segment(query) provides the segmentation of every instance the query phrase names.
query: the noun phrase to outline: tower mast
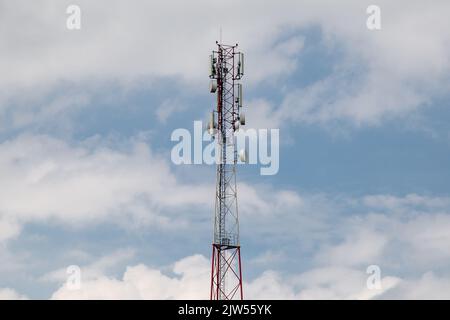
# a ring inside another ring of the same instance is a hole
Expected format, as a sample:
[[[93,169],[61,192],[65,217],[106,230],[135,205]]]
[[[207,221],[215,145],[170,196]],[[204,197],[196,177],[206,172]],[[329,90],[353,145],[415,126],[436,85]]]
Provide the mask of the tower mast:
[[[245,118],[241,111],[242,105],[242,86],[238,81],[242,78],[244,69],[244,55],[237,51],[237,45],[225,45],[217,42],[217,51],[213,51],[211,57],[211,69],[210,73],[212,93],[217,93],[217,104],[215,109],[212,113],[208,128],[216,140],[217,145],[216,152],[217,163],[216,168],[216,187],[214,225],[214,232],[212,248],[212,263],[210,300],[218,300],[243,299],[241,259],[236,179],[236,166],[238,157],[235,133],[241,125],[245,125]]]

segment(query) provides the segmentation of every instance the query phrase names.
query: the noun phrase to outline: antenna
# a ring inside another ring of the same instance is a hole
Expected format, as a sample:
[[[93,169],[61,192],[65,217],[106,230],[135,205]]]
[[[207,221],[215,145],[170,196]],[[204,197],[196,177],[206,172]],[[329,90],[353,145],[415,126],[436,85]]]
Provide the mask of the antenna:
[[[214,224],[214,232],[212,248],[212,266],[210,296],[210,300],[222,300],[243,299],[241,259],[236,178],[236,167],[238,156],[235,133],[241,125],[245,125],[245,117],[241,110],[243,101],[242,86],[238,81],[243,77],[243,54],[236,51],[238,45],[231,46],[217,42],[217,51],[213,51],[210,57],[210,92],[217,95],[217,103],[216,108],[211,114],[207,128],[218,144],[219,160],[216,166],[216,186]],[[239,159],[243,162],[247,162],[247,154],[244,150],[239,152]],[[220,41],[222,31],[220,27]]]

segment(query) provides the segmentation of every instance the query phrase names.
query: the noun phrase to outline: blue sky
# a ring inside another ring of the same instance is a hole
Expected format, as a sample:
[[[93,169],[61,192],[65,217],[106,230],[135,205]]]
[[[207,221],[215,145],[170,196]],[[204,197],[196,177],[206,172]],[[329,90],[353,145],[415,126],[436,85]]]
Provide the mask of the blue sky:
[[[172,2],[78,1],[82,14],[81,30],[66,30],[66,7],[73,2],[36,1],[32,3],[2,0],[1,50],[0,107],[0,171],[2,190],[0,205],[0,298],[207,298],[215,177],[215,168],[207,165],[174,165],[170,158],[172,131],[178,128],[193,129],[194,120],[206,120],[215,100],[208,90],[207,59],[222,26],[224,42],[237,43],[246,54],[245,96],[248,128],[280,128],[280,171],[274,176],[260,176],[258,166],[239,166],[238,182],[246,297],[301,299],[330,298],[447,298],[450,291],[450,135],[449,122],[450,28],[446,14],[450,6],[443,0],[430,5],[417,1],[380,1],[382,30],[371,31],[366,28],[368,2],[344,0],[339,6],[329,1],[276,1],[262,5],[256,1],[227,3],[227,9],[236,10],[235,20],[216,12],[220,5],[212,1]],[[82,273],[82,289],[70,291],[66,285],[68,265],[79,265]],[[368,265],[380,266],[382,289],[369,290],[366,286]]]

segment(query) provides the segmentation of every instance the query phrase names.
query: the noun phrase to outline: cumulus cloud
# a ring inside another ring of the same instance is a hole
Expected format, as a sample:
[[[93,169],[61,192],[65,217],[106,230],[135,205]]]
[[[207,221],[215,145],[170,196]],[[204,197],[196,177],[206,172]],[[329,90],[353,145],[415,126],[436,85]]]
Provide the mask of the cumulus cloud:
[[[23,300],[27,299],[27,297],[18,293],[14,290],[9,288],[0,288],[0,300]]]
[[[174,274],[173,276],[165,274],[159,269],[150,268],[141,264],[127,268],[121,279],[112,278],[101,275],[93,279],[82,280],[80,289],[74,290],[64,284],[52,295],[52,299],[207,299],[210,267],[210,263],[208,259],[200,255],[194,255],[180,260],[173,264],[170,271]],[[245,299],[368,299],[382,294],[397,285],[399,279],[392,277],[386,277],[382,279],[382,289],[370,290],[366,287],[367,275],[359,270],[333,267],[310,270],[302,274],[287,276],[283,276],[274,271],[266,271],[255,279],[244,283]]]
[[[177,261],[170,269],[176,276],[170,276],[163,274],[159,269],[153,269],[141,264],[127,268],[121,280],[102,276],[89,280],[82,280],[82,282],[80,290],[70,290],[67,286],[63,286],[52,295],[52,299],[204,299],[208,296],[207,287],[202,284],[208,284],[208,280],[210,269],[210,263],[206,258],[200,255],[194,255]]]
[[[183,1],[156,2],[136,1],[131,4],[120,1],[78,1],[82,11],[82,28],[78,31],[67,31],[65,9],[70,3],[41,0],[30,3],[24,1],[3,3],[1,19],[4,40],[0,46],[4,57],[0,62],[1,70],[6,70],[0,78],[3,89],[0,93],[3,112],[13,104],[12,117],[17,126],[48,117],[61,109],[77,107],[86,97],[45,106],[38,112],[27,107],[27,102],[35,100],[37,94],[47,95],[62,83],[82,84],[103,83],[119,83],[122,88],[143,84],[142,79],[175,78],[186,86],[204,88],[204,80],[207,70],[206,57],[222,27],[225,41],[240,42],[247,54],[247,82],[255,87],[260,81],[273,82],[284,96],[272,119],[292,120],[304,123],[324,123],[347,120],[356,125],[375,124],[410,113],[430,104],[434,98],[447,93],[450,67],[449,24],[446,14],[449,8],[448,1],[437,1],[430,5],[421,1],[378,1],[382,14],[382,31],[369,31],[366,27],[366,9],[368,4],[355,0],[344,1],[337,6],[329,1],[277,1],[262,4],[256,0],[243,3],[232,1],[222,4],[203,0],[188,4]],[[305,30],[317,26],[321,31],[324,50],[339,53],[333,64],[331,73],[303,88],[281,81],[297,70],[299,55],[305,47]],[[168,116],[161,111],[157,114],[162,120]],[[229,12],[233,12],[233,20],[227,19]],[[181,57],[178,48],[183,48]]]
[[[94,260],[91,264],[84,266],[82,272],[82,276],[83,280],[92,280],[103,276],[109,274],[112,270],[118,266],[129,262],[129,260],[135,256],[135,250],[129,248],[127,249],[120,249],[110,254],[106,255]],[[40,277],[39,280],[46,282],[54,282],[58,283],[67,281],[68,276],[68,272],[67,267],[56,270],[54,270]]]
[[[345,201],[354,203],[360,211],[365,208],[366,213],[345,217],[341,214],[333,220],[327,231],[336,230],[334,236],[320,241],[311,266],[301,271],[280,272],[271,268],[273,260],[265,264],[261,259],[271,259],[275,255],[269,251],[259,257],[257,263],[264,266],[264,271],[249,279],[245,278],[244,290],[246,299],[383,299],[387,298],[404,299],[427,299],[432,298],[443,299],[447,297],[450,274],[439,271],[448,266],[443,248],[449,245],[448,239],[442,237],[438,224],[434,222],[438,213],[431,212],[418,215],[407,212],[397,216],[394,210],[383,213],[374,213],[367,207],[359,207],[368,199],[364,199]],[[199,254],[181,259],[169,267],[152,268],[142,264],[127,267],[122,277],[109,277],[101,273],[86,278],[80,290],[69,290],[64,284],[51,296],[56,299],[88,298],[113,299],[207,299],[210,267],[209,259]],[[366,269],[373,264],[380,267],[380,286],[376,288],[368,287],[367,283],[371,273]],[[397,197],[395,202],[414,206],[418,195],[408,195],[404,197]],[[429,198],[428,204],[421,200],[421,205],[429,208],[439,203],[447,203],[444,199]],[[436,236],[442,243],[434,242],[423,238],[422,232],[431,233],[437,228]],[[411,225],[422,224],[422,230],[409,231]],[[82,269],[92,275],[88,266]],[[295,239],[295,234],[290,232],[290,240]],[[424,255],[423,242],[428,253]],[[449,210],[446,204],[441,210]],[[275,260],[281,256],[277,251]]]
[[[262,83],[276,89],[281,102],[259,99],[250,100],[248,124],[255,127],[277,127],[286,122],[324,124],[343,120],[358,125],[376,125],[387,119],[402,117],[431,104],[434,98],[447,94],[450,66],[449,1],[436,1],[432,6],[422,1],[379,1],[382,11],[382,31],[370,32],[365,26],[366,4],[356,0],[336,4],[331,1],[230,1],[223,3],[199,0],[195,5],[177,1],[160,2],[136,1],[131,4],[123,1],[79,1],[83,18],[80,32],[65,29],[66,9],[70,2],[41,1],[1,2],[0,27],[2,57],[0,64],[0,122],[2,128],[22,128],[32,123],[60,122],[59,116],[92,103],[91,92],[102,86],[125,89],[149,84],[160,79],[175,79],[188,88],[204,88],[208,54],[222,26],[225,42],[240,42],[247,55],[246,70],[248,83],[254,88]],[[249,298],[321,298],[446,297],[448,284],[450,209],[449,197],[376,195],[342,200],[329,195],[309,194],[241,183],[239,202],[243,233],[262,244],[276,243],[281,248],[274,256],[292,259],[286,252],[311,254],[311,267],[285,275],[263,263],[275,254],[262,254],[254,262],[269,269],[245,283]],[[184,228],[205,228],[207,224],[191,224],[199,219],[199,212],[212,212],[213,189],[201,183],[180,181],[170,168],[167,159],[153,152],[146,139],[139,137],[110,143],[109,138],[95,137],[82,141],[68,141],[44,135],[22,134],[0,143],[0,243],[18,237],[26,224],[51,222],[74,227],[106,221],[125,226],[156,226],[169,232]],[[204,283],[208,283],[208,259],[202,256],[187,257],[175,263],[168,274],[162,269],[141,264],[128,267],[122,277],[111,277],[107,271],[110,265],[128,259],[131,253],[87,265],[82,291],[71,291],[63,285],[52,298],[205,298]],[[321,45],[335,55],[330,73],[305,86],[284,81],[302,68],[299,56],[308,44],[307,29],[312,26],[319,28]],[[381,292],[367,291],[365,267],[372,264],[380,265],[383,275]],[[163,124],[176,111],[184,111],[184,105],[171,97],[154,110]],[[62,282],[64,268],[43,275],[41,280]],[[10,289],[0,289],[0,297],[19,298],[23,296]],[[220,12],[233,12],[233,20],[210,14]],[[251,226],[252,232],[245,233],[246,226]],[[11,253],[0,250],[2,257]]]
[[[450,253],[448,247],[450,240],[448,233],[450,213],[449,199],[445,197],[428,197],[411,194],[402,197],[397,197],[389,195],[367,196],[355,201],[353,210],[357,211],[345,219],[342,214],[336,227],[339,229],[337,237],[333,239],[334,243],[325,244],[322,249],[316,256],[317,262],[350,266],[365,266],[373,264],[382,264],[387,269],[394,270],[400,274],[404,272],[403,268],[410,268],[419,271],[427,271],[446,266],[450,261]],[[374,202],[373,199],[384,199],[388,201],[379,200]],[[346,210],[351,210],[348,206]]]
[[[180,217],[179,223],[171,224],[170,211],[181,206],[200,206],[209,204],[209,188],[197,186],[193,190],[192,186],[180,184],[171,172],[167,161],[152,153],[148,145],[139,138],[128,143],[128,150],[120,150],[109,148],[108,142],[93,138],[81,143],[72,144],[47,136],[36,136],[25,135],[3,142],[0,146],[0,170],[4,191],[0,197],[0,226],[3,230],[1,238],[8,238],[18,234],[21,224],[29,222],[55,221],[75,226],[103,220],[109,217],[119,222],[153,224],[163,227],[181,227],[185,221]],[[159,214],[163,208],[166,214]]]
[[[39,223],[50,222],[75,227],[93,224],[108,220],[124,227],[155,226],[168,230],[192,227],[192,219],[198,220],[198,213],[194,219],[190,214],[201,212],[209,212],[213,209],[214,189],[204,183],[190,182],[181,182],[171,170],[169,157],[165,158],[151,150],[148,139],[144,136],[139,136],[123,141],[105,137],[93,137],[81,142],[69,142],[44,135],[23,135],[0,143],[0,167],[1,181],[4,191],[0,197],[0,217],[1,241],[18,235],[22,225],[32,222]],[[254,187],[243,183],[238,186],[246,196],[240,199],[242,217],[258,214],[268,215],[301,205],[302,200],[295,192],[287,190],[274,191],[268,186]],[[206,213],[202,221],[209,221],[210,215]],[[268,189],[271,197],[262,196]],[[197,227],[205,226],[200,223]]]
[[[427,272],[420,277],[409,281],[404,281],[391,291],[385,295],[385,298],[416,299],[429,300],[436,299],[446,300],[450,299],[450,277],[446,276],[437,276],[432,272]]]
[[[242,41],[254,57],[255,62],[250,61],[248,66],[266,64],[267,68],[254,68],[257,72],[251,76],[260,79],[271,74],[281,74],[289,70],[294,56],[302,49],[303,40],[298,36],[275,42],[280,31],[273,27],[283,24],[283,16],[279,5],[274,3],[262,6],[256,1],[244,5],[235,1],[223,4],[200,0],[190,4],[181,1],[159,2],[137,1],[130,5],[120,1],[78,1],[82,14],[82,26],[80,31],[70,31],[66,29],[66,9],[70,2],[61,2],[57,4],[50,1],[42,0],[31,4],[26,2],[4,3],[2,13],[2,24],[12,31],[3,35],[9,39],[0,48],[6,52],[3,67],[16,72],[10,72],[10,77],[2,77],[2,84],[33,86],[42,83],[53,83],[60,80],[84,80],[94,77],[104,81],[109,78],[127,80],[148,76],[179,76],[189,80],[203,78],[207,70],[207,53],[219,36],[219,20],[222,27],[225,41]],[[274,25],[269,25],[263,15],[274,8],[278,8]],[[234,18],[232,23],[223,12],[233,10]],[[183,48],[183,59],[176,48]],[[265,51],[267,46],[273,46],[275,50]],[[22,28],[15,28],[19,23]]]
[[[274,190],[269,186],[240,183],[238,187],[243,197],[239,199],[242,231],[250,242],[256,241],[262,246],[277,244],[276,260],[280,257],[289,263],[299,263],[292,255],[310,256],[311,266],[301,271],[290,270],[287,274],[270,268],[277,265],[263,261],[275,256],[270,251],[251,262],[263,272],[246,281],[246,297],[258,299],[274,297],[293,299],[331,298],[354,299],[388,297],[393,291],[398,298],[408,297],[405,289],[417,282],[424,290],[420,297],[425,297],[430,287],[439,282],[436,278],[447,279],[450,275],[432,273],[446,268],[450,262],[448,231],[450,227],[450,200],[446,197],[437,197],[409,194],[401,197],[387,194],[369,195],[357,198],[319,194],[302,194],[289,190]],[[149,227],[165,228],[168,233],[192,226],[193,216],[187,211],[179,212],[179,208],[188,206],[208,212],[212,209],[210,188],[201,184],[188,184],[178,181],[165,161],[153,153],[145,137],[136,137],[123,143],[121,148],[111,148],[107,139],[93,138],[79,143],[71,143],[46,136],[23,135],[0,144],[0,169],[4,191],[0,199],[1,224],[3,241],[19,235],[22,227],[28,223],[44,223],[55,221],[62,225],[77,226],[109,220],[124,226],[142,225]],[[205,298],[210,266],[206,257],[197,256],[176,262],[168,272],[142,264],[129,266],[121,278],[111,276],[108,271],[116,265],[126,263],[135,253],[126,249],[83,266],[84,274],[83,290],[74,292],[63,286],[54,294],[53,298],[163,298]],[[366,289],[366,267],[374,264],[381,268],[383,289],[377,292]],[[67,275],[64,268],[43,274],[39,280],[61,283]],[[206,233],[209,223],[194,227]]]
[[[317,17],[326,35],[325,40],[331,48],[337,45],[346,52],[338,62],[330,75],[304,88],[299,88],[286,95],[279,111],[282,118],[291,119],[306,123],[326,123],[349,119],[354,125],[379,124],[384,120],[406,115],[432,103],[432,98],[448,93],[448,81],[450,68],[449,23],[445,13],[449,8],[449,2],[439,1],[431,5],[417,1],[409,2],[407,7],[403,1],[380,1],[376,4],[381,7],[382,31],[370,31],[362,26],[363,22],[361,15],[365,3],[348,1],[339,6],[333,6],[333,13],[325,11],[322,17]]]
[[[174,99],[166,99],[162,104],[157,107],[156,112],[157,117],[160,122],[165,123],[167,122],[168,118],[174,114],[174,113],[182,111],[186,109],[187,107],[186,105],[182,103],[182,101]]]
[[[294,299],[367,299],[371,298],[422,299],[436,298],[445,299],[448,291],[446,287],[450,278],[450,274],[444,270],[448,269],[450,240],[448,237],[450,210],[448,197],[433,197],[411,194],[401,197],[390,195],[373,195],[352,199],[326,199],[332,202],[335,210],[327,215],[330,225],[322,225],[323,232],[331,234],[329,238],[323,238],[318,242],[319,246],[314,252],[314,263],[309,269],[297,274],[280,274],[272,271],[262,275],[259,281],[260,287],[253,292],[257,295],[266,284],[277,289],[277,296],[283,296]],[[381,272],[381,289],[367,289],[366,282],[369,276],[366,272],[367,266],[377,265]],[[346,205],[339,204],[342,200]]]
[[[2,217],[0,215],[0,243],[5,240],[8,239],[13,238],[19,234],[20,232],[20,225],[15,221],[10,221],[14,219]]]

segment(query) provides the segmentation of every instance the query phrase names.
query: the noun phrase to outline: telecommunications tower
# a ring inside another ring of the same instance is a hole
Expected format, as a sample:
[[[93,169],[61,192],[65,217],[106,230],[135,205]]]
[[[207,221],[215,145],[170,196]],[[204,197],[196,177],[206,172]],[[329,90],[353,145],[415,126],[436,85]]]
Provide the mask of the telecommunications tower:
[[[211,114],[207,129],[216,141],[216,157],[217,161],[216,170],[216,187],[214,225],[214,232],[212,248],[212,260],[210,300],[222,300],[243,299],[241,260],[236,180],[236,166],[238,159],[235,134],[241,125],[245,125],[245,117],[242,111],[242,85],[238,82],[244,74],[244,54],[237,51],[237,45],[226,45],[216,42],[218,49],[213,51],[210,57],[210,93],[217,93],[217,104]],[[244,149],[239,152],[239,160],[245,162],[247,156]]]

